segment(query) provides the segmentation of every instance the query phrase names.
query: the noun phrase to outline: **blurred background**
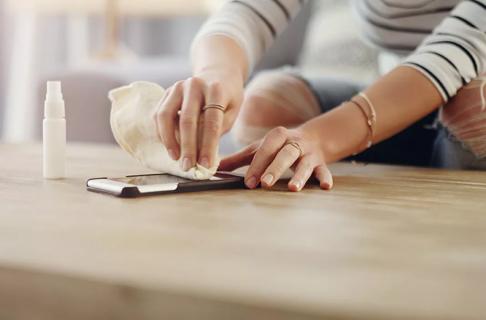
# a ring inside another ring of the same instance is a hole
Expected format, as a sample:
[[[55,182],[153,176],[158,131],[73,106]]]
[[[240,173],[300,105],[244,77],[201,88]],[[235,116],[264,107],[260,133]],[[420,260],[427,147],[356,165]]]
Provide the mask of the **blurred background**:
[[[154,81],[165,87],[190,76],[189,49],[191,40],[201,25],[225,0],[8,0],[0,0],[0,140],[11,143],[40,141],[46,80],[62,80],[66,107],[68,140],[74,142],[114,143],[109,124],[110,105],[106,95],[110,89],[138,80]],[[257,70],[276,68],[285,65],[299,66],[308,74],[332,75],[364,81],[369,81],[377,75],[377,52],[361,41],[347,0],[311,0],[258,66]],[[228,152],[232,150],[231,139],[225,138],[222,144],[222,152]]]

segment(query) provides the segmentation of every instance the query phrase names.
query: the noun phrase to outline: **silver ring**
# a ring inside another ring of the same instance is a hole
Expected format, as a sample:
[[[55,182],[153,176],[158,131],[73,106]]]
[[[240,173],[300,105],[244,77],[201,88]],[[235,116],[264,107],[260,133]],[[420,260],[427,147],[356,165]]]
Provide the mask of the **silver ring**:
[[[216,109],[221,111],[224,112],[226,111],[226,107],[222,106],[224,105],[216,104],[208,104],[206,105],[202,108],[202,110],[203,112],[209,109]]]
[[[298,150],[299,152],[299,158],[303,156],[303,151],[301,147],[298,142],[294,141],[290,141],[285,144],[288,145],[292,146]]]

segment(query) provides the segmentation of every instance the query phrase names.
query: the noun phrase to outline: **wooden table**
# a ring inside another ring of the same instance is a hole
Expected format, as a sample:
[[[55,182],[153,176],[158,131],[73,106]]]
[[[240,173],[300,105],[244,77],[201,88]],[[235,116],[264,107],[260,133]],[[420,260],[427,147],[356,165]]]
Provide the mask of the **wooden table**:
[[[0,145],[0,319],[313,319],[486,319],[486,172],[463,172],[387,166],[338,164],[334,166],[335,190],[326,193],[313,186],[298,194],[283,191],[233,190],[162,196],[139,199],[121,199],[85,191],[85,179],[98,176],[115,176],[147,172],[116,148],[104,146],[69,146],[69,178],[59,181],[44,181],[41,177],[40,145]]]

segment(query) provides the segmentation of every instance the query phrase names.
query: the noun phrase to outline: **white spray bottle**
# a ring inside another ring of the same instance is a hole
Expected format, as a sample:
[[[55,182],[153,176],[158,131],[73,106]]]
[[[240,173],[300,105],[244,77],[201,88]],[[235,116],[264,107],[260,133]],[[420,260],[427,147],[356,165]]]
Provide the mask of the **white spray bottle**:
[[[65,177],[65,163],[66,141],[66,132],[65,107],[61,87],[61,83],[57,81],[50,82],[47,82],[47,91],[44,110],[43,131],[43,174],[45,179],[59,179]]]

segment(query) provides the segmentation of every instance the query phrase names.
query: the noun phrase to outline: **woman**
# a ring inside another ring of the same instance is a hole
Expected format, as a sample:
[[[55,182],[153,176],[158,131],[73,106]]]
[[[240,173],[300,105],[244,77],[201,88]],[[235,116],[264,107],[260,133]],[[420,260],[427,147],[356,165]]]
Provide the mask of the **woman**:
[[[173,159],[181,159],[185,171],[197,163],[209,168],[215,160],[219,136],[232,128],[240,113],[235,129],[235,134],[250,145],[239,152],[223,160],[220,169],[229,170],[250,164],[245,180],[247,188],[256,188],[259,184],[270,189],[288,168],[294,168],[294,174],[288,185],[291,191],[300,191],[313,174],[323,189],[330,189],[333,183],[328,164],[364,151],[373,145],[391,137],[415,123],[441,106],[446,105],[440,117],[450,132],[440,134],[434,151],[436,164],[452,165],[450,159],[458,159],[455,164],[481,157],[486,141],[486,128],[483,116],[484,81],[481,75],[486,72],[486,0],[440,0],[415,0],[405,2],[396,0],[352,1],[362,25],[365,37],[384,50],[411,53],[404,61],[364,90],[352,84],[335,81],[305,78],[292,72],[278,71],[257,76],[243,93],[244,84],[253,67],[278,35],[298,12],[304,1],[294,0],[235,0],[227,2],[217,14],[208,20],[194,41],[192,51],[193,77],[173,85],[161,103],[156,119],[160,129],[159,134]],[[180,131],[180,139],[176,138],[176,131]],[[461,101],[468,101],[467,109]],[[452,134],[455,140],[448,139]]]

